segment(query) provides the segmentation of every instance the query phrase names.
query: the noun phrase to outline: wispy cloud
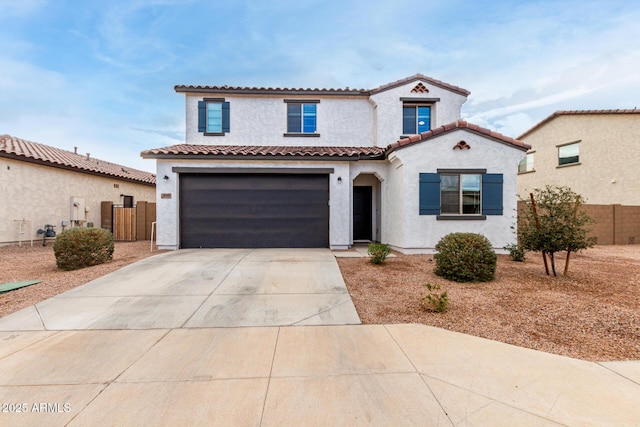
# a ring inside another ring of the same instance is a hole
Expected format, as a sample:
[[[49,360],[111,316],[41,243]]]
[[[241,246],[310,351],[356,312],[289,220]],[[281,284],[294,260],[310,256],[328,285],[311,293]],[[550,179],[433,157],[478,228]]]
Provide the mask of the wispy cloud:
[[[174,84],[222,84],[260,86],[371,88],[419,72],[467,88],[473,93],[463,108],[464,118],[514,137],[557,109],[608,108],[631,108],[640,103],[640,4],[622,0],[582,0],[490,1],[450,0],[446,2],[359,0],[340,2],[321,0],[286,1],[231,0],[223,2],[167,0],[115,0],[107,2],[49,2],[42,0],[0,0],[0,91],[0,130],[63,148],[77,145],[104,159],[128,164],[121,156],[130,156],[134,167],[152,169],[154,165],[140,161],[139,150],[181,142],[184,134],[184,100],[172,90]]]
[[[0,16],[3,16],[5,18],[15,17],[19,17],[24,16],[33,12],[37,10],[45,4],[48,0],[0,0]]]

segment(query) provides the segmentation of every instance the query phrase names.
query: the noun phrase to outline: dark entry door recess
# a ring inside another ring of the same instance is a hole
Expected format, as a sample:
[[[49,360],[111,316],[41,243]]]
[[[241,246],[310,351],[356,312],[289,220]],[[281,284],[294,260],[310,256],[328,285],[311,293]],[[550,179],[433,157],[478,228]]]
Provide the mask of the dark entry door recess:
[[[353,186],[353,240],[372,240],[372,186]]]
[[[180,239],[182,248],[224,248],[329,247],[329,182],[327,174],[227,174],[185,173],[180,175]]]

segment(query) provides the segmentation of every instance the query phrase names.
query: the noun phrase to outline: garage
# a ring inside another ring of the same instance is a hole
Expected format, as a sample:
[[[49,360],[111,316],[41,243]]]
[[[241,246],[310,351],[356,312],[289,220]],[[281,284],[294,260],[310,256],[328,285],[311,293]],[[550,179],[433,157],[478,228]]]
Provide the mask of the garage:
[[[272,248],[285,247],[312,248],[329,246],[329,174],[323,173],[181,173],[179,181],[179,211],[180,247],[185,248]]]

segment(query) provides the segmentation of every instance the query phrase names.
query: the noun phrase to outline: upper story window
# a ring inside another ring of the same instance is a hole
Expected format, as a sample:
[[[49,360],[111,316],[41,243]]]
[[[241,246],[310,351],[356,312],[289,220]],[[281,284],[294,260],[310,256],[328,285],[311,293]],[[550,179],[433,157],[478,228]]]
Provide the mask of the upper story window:
[[[225,101],[223,98],[204,98],[204,100],[198,102],[198,131],[203,133],[206,135],[223,135],[228,132],[230,132],[230,103]]]
[[[207,105],[207,113],[206,128],[206,132],[217,133],[222,133],[222,103],[214,102],[208,102]]]
[[[287,105],[287,132],[284,136],[320,136],[317,132],[317,104],[321,101],[317,100],[284,100]]]
[[[412,105],[405,103],[403,106],[403,134],[415,134],[427,131],[431,129],[431,105]]]
[[[558,166],[569,165],[574,164],[578,164],[580,160],[579,157],[579,142],[575,142],[567,144],[558,146]]]
[[[518,173],[525,173],[534,171],[534,153],[527,153],[525,158],[519,163],[518,169]]]

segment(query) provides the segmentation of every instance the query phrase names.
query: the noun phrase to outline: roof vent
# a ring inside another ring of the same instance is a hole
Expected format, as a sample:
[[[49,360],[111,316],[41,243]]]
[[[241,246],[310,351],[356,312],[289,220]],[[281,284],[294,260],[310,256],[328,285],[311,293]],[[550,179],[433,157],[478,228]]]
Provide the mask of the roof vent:
[[[78,154],[77,149],[78,151],[78,147],[76,146],[74,146],[74,153],[77,154]]]
[[[459,150],[466,149],[470,149],[471,147],[468,143],[463,140],[461,140],[453,147],[454,151],[456,149],[461,149]]]
[[[429,91],[424,85],[422,82],[420,82],[410,91],[413,93],[428,93]]]
[[[86,160],[90,160],[90,153],[86,153]]]

